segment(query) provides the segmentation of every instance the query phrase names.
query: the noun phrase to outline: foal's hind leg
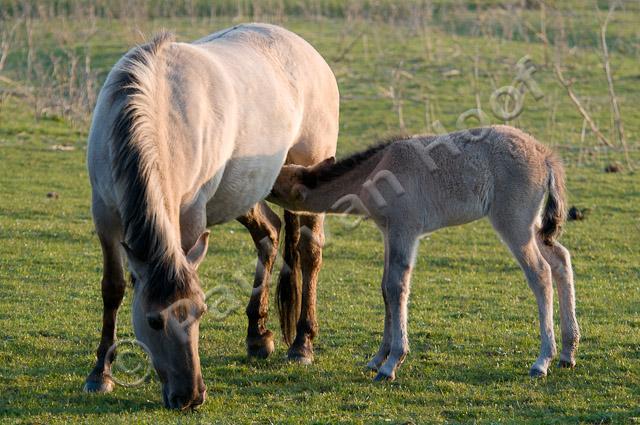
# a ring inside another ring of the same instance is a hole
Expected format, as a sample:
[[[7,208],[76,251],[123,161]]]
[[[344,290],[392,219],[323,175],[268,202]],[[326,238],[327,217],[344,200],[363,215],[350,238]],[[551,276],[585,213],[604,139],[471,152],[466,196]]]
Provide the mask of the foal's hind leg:
[[[559,303],[561,320],[562,342],[562,350],[560,356],[559,366],[564,367],[575,367],[575,355],[579,342],[580,334],[575,312],[575,294],[573,273],[569,251],[558,242],[554,242],[551,246],[547,245],[538,237],[537,243],[542,254],[551,267],[553,277],[556,282],[559,299]]]
[[[323,227],[324,221],[324,214],[300,215],[300,239],[298,245],[300,257],[300,264],[302,275],[302,290],[300,314],[296,328],[296,336],[288,352],[288,358],[304,364],[309,364],[313,362],[313,340],[317,333],[316,304],[316,292],[318,276],[322,263],[322,251],[325,240]]]
[[[123,268],[123,257],[120,243],[122,239],[122,229],[119,217],[115,211],[111,211],[98,199],[94,196],[92,211],[94,216],[95,227],[101,244],[103,256],[103,276],[101,285],[102,289],[103,309],[103,320],[101,340],[97,352],[97,361],[94,368],[87,378],[84,387],[85,392],[109,392],[113,390],[114,384],[110,376],[110,367],[115,351],[109,353],[111,357],[107,359],[107,354],[114,343],[116,336],[116,322],[117,312],[123,298],[126,285]]]
[[[496,223],[494,220],[493,224],[500,233],[519,263],[536,298],[538,309],[540,325],[541,347],[539,357],[530,369],[530,376],[545,376],[550,363],[557,352],[555,341],[553,325],[553,294],[551,268],[540,252],[533,233],[533,225],[517,223],[512,226],[505,223]]]
[[[265,202],[259,202],[248,213],[238,219],[250,232],[258,253],[258,257],[252,294],[246,312],[248,319],[248,328],[246,342],[248,357],[267,358],[274,350],[273,333],[267,329],[269,286],[272,269],[277,256],[278,240],[281,224],[279,217],[269,208]]]

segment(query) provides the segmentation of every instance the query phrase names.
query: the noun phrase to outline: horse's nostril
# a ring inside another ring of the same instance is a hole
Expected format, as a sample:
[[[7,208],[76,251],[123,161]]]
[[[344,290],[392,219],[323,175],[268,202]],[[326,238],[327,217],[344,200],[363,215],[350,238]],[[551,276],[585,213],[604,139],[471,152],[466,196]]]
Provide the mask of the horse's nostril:
[[[169,397],[169,408],[182,410],[188,408],[191,403],[190,397],[181,396],[176,394]]]
[[[203,404],[206,398],[206,389],[199,393],[199,394],[191,403],[191,407],[194,408],[199,406]]]

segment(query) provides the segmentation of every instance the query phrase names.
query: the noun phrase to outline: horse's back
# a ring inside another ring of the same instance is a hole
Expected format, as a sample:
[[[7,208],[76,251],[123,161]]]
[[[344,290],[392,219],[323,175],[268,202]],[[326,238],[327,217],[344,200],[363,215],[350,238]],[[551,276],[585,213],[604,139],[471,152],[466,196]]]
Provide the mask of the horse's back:
[[[164,137],[157,139],[160,167],[170,185],[169,195],[178,203],[189,203],[196,199],[207,199],[212,209],[212,222],[227,221],[243,213],[268,193],[284,161],[311,164],[334,154],[338,128],[338,92],[335,77],[326,63],[311,45],[295,34],[277,26],[262,24],[247,24],[220,31],[192,43],[165,42],[161,52],[154,57],[161,65],[148,68],[157,70],[155,88],[144,93],[157,96],[146,101],[157,113],[153,120],[164,129]],[[98,99],[89,140],[88,165],[94,191],[109,204],[119,205],[118,195],[114,193],[111,158],[112,132],[118,116],[118,105],[126,106],[126,93],[122,104],[113,102],[113,93],[119,89],[124,95],[127,89],[117,87],[118,73],[127,66],[127,60],[152,44],[135,48],[122,58],[110,73]]]
[[[283,163],[288,162],[310,165],[335,154],[338,129],[339,94],[333,73],[322,57],[311,45],[295,34],[277,26],[262,24],[247,24],[218,32],[188,45],[181,46],[184,54],[207,57],[214,70],[209,76],[220,82],[216,85],[227,85],[228,95],[222,105],[213,93],[207,102],[212,102],[217,110],[227,108],[223,118],[229,121],[229,125],[217,126],[202,122],[201,128],[211,126],[213,132],[225,127],[229,132],[220,139],[233,140],[233,152],[225,159],[224,172],[216,177],[216,184],[206,185],[204,198],[209,199],[208,209],[209,223],[224,222],[237,216],[239,211],[248,208],[267,195]]]
[[[227,67],[234,70],[234,75],[240,78],[258,80],[271,73],[283,85],[273,84],[268,85],[278,88],[278,92],[271,95],[280,98],[289,96],[290,117],[299,116],[300,121],[296,123],[298,130],[290,147],[287,161],[304,165],[310,165],[335,154],[338,129],[339,105],[339,94],[336,80],[329,66],[319,53],[306,41],[296,34],[281,27],[268,24],[244,24],[215,33],[196,41],[193,45],[204,49]],[[243,86],[251,86],[250,82]]]

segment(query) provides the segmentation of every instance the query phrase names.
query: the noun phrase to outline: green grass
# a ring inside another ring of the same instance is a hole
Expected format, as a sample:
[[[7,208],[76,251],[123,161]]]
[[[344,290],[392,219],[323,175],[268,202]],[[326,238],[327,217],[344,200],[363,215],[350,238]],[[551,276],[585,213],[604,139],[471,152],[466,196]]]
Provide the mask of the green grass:
[[[570,203],[591,210],[586,220],[568,223],[562,241],[572,251],[576,278],[578,316],[583,336],[575,370],[552,369],[546,379],[532,380],[526,375],[539,350],[538,321],[534,298],[516,264],[485,221],[443,230],[423,239],[413,279],[409,325],[411,352],[393,383],[374,384],[363,366],[377,348],[382,333],[383,305],[379,290],[383,256],[380,235],[369,221],[352,228],[349,220],[332,216],[327,223],[327,243],[318,291],[319,335],[316,341],[316,363],[307,367],[285,362],[285,346],[278,342],[274,356],[265,362],[247,361],[244,349],[246,321],[243,311],[250,292],[237,279],[251,280],[255,261],[253,245],[247,232],[237,222],[213,228],[209,254],[200,271],[204,289],[226,283],[238,307],[222,321],[206,314],[201,325],[200,355],[209,398],[197,412],[184,414],[163,410],[156,380],[134,388],[118,387],[109,395],[88,395],[80,392],[84,379],[92,367],[101,325],[101,255],[89,212],[90,189],[85,168],[86,126],[50,112],[37,121],[26,99],[6,95],[0,106],[0,421],[11,423],[165,423],[341,423],[634,423],[640,421],[640,191],[638,173],[605,174],[602,170],[607,163],[622,160],[618,149],[600,151],[592,134],[580,145],[581,119],[546,66],[534,74],[546,97],[536,102],[527,94],[524,113],[514,123],[558,150],[566,160]],[[391,82],[391,71],[400,65],[414,76],[403,83],[407,132],[426,132],[423,103],[409,101],[427,96],[435,106],[434,118],[453,130],[457,115],[476,105],[471,80],[474,53],[479,52],[479,95],[485,109],[494,86],[511,84],[517,59],[529,53],[538,65],[545,62],[541,43],[484,38],[442,27],[431,29],[433,49],[429,58],[416,31],[388,25],[336,20],[305,21],[291,17],[285,24],[313,43],[333,66],[343,95],[339,153],[344,154],[373,143],[377,137],[399,131],[391,100],[379,96]],[[610,134],[607,91],[596,51],[586,42],[568,54],[566,74],[576,79],[575,87],[606,134]],[[621,49],[611,57],[627,135],[637,167],[640,126],[637,50]],[[98,32],[87,46],[100,80],[131,43],[132,23],[98,21]],[[188,40],[228,25],[230,20],[210,22],[177,19],[135,23],[147,33],[165,26],[176,31],[180,40]],[[39,50],[54,49],[55,20],[37,25]],[[119,338],[133,338],[130,322],[130,290],[120,313]],[[6,75],[19,82],[24,52],[20,49],[10,56]],[[339,61],[335,60],[363,28],[366,35]],[[631,45],[638,42],[638,32],[614,28]],[[277,331],[276,311],[272,306],[270,328]],[[70,152],[52,149],[56,144],[75,147]],[[445,71],[459,69],[459,76],[445,77]],[[58,200],[46,197],[51,190],[59,194]],[[555,124],[549,117],[556,108]]]

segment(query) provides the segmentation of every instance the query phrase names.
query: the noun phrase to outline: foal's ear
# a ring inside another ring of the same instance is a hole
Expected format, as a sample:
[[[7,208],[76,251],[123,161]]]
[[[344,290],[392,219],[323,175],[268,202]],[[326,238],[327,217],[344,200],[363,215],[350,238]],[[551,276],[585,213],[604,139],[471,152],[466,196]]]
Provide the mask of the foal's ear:
[[[205,257],[207,252],[208,246],[208,239],[211,231],[206,230],[198,239],[195,244],[191,247],[186,256],[189,263],[197,270],[198,267]]]
[[[309,166],[309,171],[313,173],[319,172],[320,171],[326,168],[330,167],[334,165],[336,161],[334,156],[332,156],[310,167]]]
[[[291,192],[291,194],[294,200],[299,202],[303,202],[306,200],[309,190],[305,185],[301,184],[296,184],[292,187]]]

